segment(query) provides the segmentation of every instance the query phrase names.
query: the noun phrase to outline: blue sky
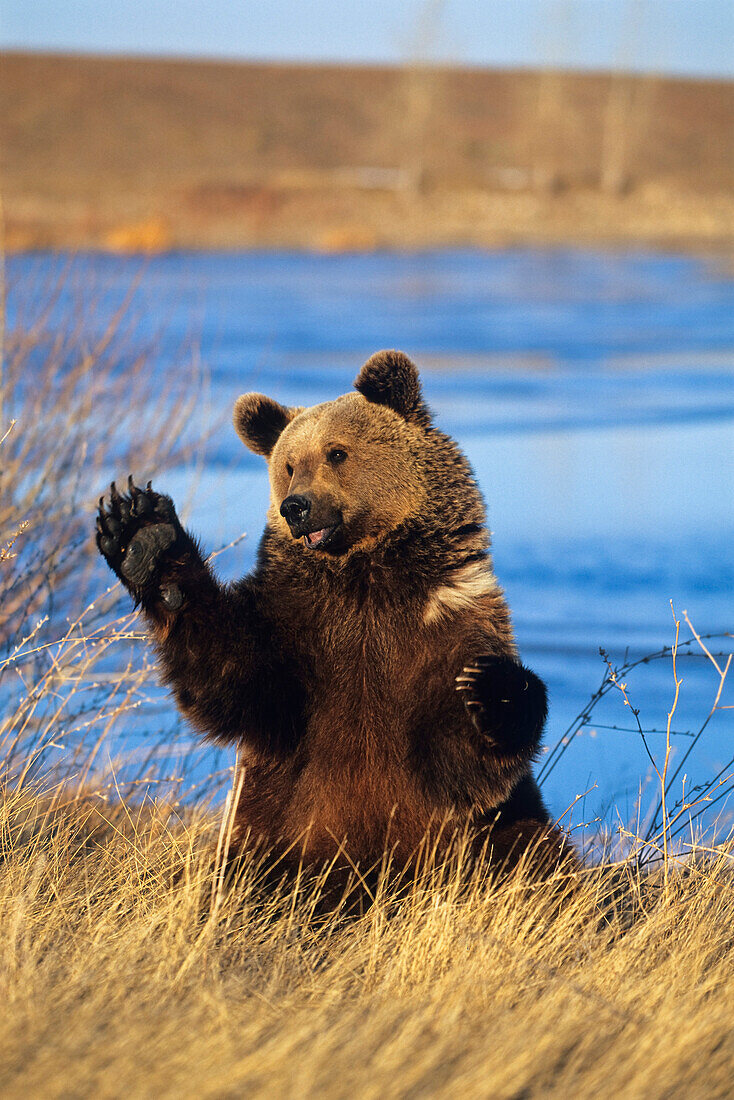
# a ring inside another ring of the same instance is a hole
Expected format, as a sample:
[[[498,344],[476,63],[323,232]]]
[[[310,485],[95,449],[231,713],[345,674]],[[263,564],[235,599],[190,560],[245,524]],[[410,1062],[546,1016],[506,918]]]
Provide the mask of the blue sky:
[[[155,54],[305,61],[401,62],[413,56],[461,64],[507,66],[554,64],[577,68],[628,68],[703,76],[734,76],[734,0],[371,0],[180,0],[0,0],[0,45],[4,48]]]

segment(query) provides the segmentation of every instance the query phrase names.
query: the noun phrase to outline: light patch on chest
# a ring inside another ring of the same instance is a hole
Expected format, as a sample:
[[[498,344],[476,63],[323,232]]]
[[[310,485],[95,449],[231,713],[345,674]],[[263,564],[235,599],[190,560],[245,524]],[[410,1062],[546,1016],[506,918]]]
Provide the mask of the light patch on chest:
[[[486,561],[477,561],[469,563],[457,571],[451,583],[439,586],[430,593],[424,610],[423,621],[425,625],[431,625],[451,614],[472,608],[479,599],[496,591],[496,582],[493,574]]]

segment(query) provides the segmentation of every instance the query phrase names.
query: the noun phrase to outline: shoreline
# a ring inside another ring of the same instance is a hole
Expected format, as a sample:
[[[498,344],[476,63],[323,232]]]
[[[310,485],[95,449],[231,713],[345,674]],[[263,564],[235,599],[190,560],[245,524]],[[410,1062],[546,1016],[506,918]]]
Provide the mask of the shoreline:
[[[641,246],[664,252],[715,253],[734,258],[734,189],[704,195],[657,182],[644,183],[621,194],[609,194],[592,187],[568,187],[556,192],[437,186],[419,191],[271,185],[267,184],[202,186],[180,185],[129,193],[110,185],[90,199],[80,197],[84,181],[70,181],[54,195],[18,196],[3,187],[5,250],[92,249],[114,253],[157,253],[175,250],[289,250],[334,253],[478,248],[494,250],[515,247],[560,247],[622,249]]]
[[[138,247],[121,249],[93,243],[76,244],[67,242],[17,247],[3,243],[0,233],[0,257],[9,261],[25,257],[104,258],[135,261],[145,264],[151,260],[190,256],[230,257],[241,256],[275,256],[312,257],[316,259],[374,257],[416,258],[449,255],[484,255],[533,252],[540,258],[567,255],[595,256],[613,262],[616,256],[621,260],[633,256],[688,260],[711,266],[714,276],[734,279],[734,245],[727,240],[591,239],[544,239],[522,238],[484,243],[465,242],[418,245],[385,244],[372,248],[363,247],[327,249],[311,245],[264,244],[246,245],[171,244],[163,248]]]

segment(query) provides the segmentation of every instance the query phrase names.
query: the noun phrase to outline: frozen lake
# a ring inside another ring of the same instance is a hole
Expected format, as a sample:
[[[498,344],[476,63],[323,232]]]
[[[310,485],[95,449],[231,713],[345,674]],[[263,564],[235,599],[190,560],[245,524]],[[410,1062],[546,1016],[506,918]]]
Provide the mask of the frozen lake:
[[[697,631],[707,634],[734,630],[734,279],[721,265],[685,257],[544,250],[322,256],[284,253],[167,255],[146,261],[105,256],[77,257],[69,287],[93,285],[101,296],[94,324],[103,324],[105,300],[115,304],[137,275],[141,281],[134,301],[142,335],[162,332],[151,369],[157,377],[180,367],[182,346],[196,343],[209,394],[197,428],[224,421],[197,468],[174,470],[156,483],[186,505],[188,523],[211,549],[246,531],[248,538],[217,561],[229,577],[251,566],[267,503],[266,463],[245,451],[228,423],[233,400],[244,390],[259,389],[287,404],[313,404],[348,390],[364,358],[380,347],[401,347],[421,366],[425,392],[439,425],[457,437],[474,465],[488,502],[496,571],[508,595],[522,656],[548,683],[552,708],[545,742],[551,747],[597,688],[605,670],[599,646],[616,660],[653,653],[674,640],[670,600],[679,616],[686,609]],[[580,792],[597,785],[573,810],[573,821],[632,817],[639,785],[649,781],[650,763],[619,692],[607,695],[544,782],[548,802],[559,816]],[[678,760],[710,710],[718,680],[707,660],[697,657],[681,661],[681,700],[675,723]],[[674,688],[670,661],[659,659],[625,678],[644,727],[664,731]],[[685,767],[691,784],[716,772],[734,757],[734,710],[718,712]],[[43,271],[59,270],[63,257],[19,256],[9,258],[10,306]],[[648,736],[649,748],[660,755],[665,733]],[[734,672],[722,703],[734,703]]]

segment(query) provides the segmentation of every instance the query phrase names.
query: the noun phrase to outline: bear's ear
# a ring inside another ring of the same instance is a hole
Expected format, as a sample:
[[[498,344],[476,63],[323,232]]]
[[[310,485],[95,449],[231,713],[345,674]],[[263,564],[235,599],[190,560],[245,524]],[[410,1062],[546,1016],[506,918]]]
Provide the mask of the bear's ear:
[[[387,406],[409,421],[414,422],[426,427],[430,424],[430,413],[423,400],[417,369],[412,361],[402,352],[395,350],[384,350],[376,353],[364,364],[354,384],[356,389],[370,402]]]
[[[249,393],[239,396],[235,403],[233,417],[235,430],[248,448],[255,453],[268,457],[285,427],[302,409],[298,408],[289,408],[260,393]]]

